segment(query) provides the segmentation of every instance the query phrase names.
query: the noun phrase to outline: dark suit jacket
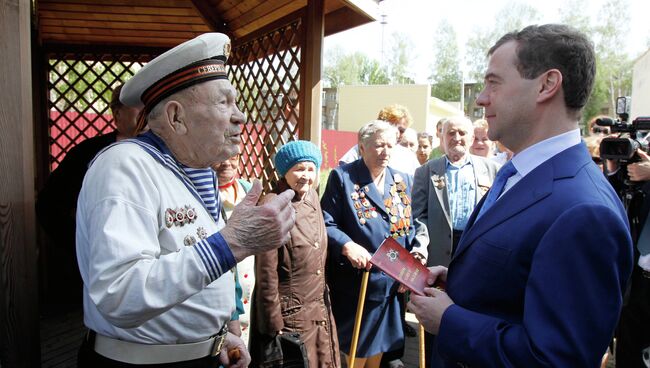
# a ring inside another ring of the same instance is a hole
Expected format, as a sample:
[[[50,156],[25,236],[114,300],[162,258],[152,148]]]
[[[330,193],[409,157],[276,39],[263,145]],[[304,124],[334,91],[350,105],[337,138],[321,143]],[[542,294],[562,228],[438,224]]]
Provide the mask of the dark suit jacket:
[[[82,304],[82,282],[77,263],[75,245],[76,216],[77,198],[81,189],[83,180],[89,164],[98,152],[116,141],[117,131],[87,139],[73,147],[66,155],[58,167],[50,175],[45,185],[39,193],[36,203],[36,213],[38,221],[43,227],[50,241],[46,243],[42,256],[47,267],[45,276],[48,281],[44,298],[47,311],[54,311],[58,308],[74,308]]]
[[[459,361],[477,367],[597,367],[610,341],[620,313],[623,292],[632,268],[632,247],[626,215],[619,199],[591,159],[583,143],[569,148],[541,164],[518,182],[475,222],[475,218],[483,201],[477,206],[454,254],[448,271],[447,290],[454,303],[443,314],[437,345],[438,352],[454,368]]]
[[[446,160],[444,156],[437,159],[429,161],[417,169],[414,176],[413,193],[413,216],[420,221],[415,222],[416,230],[420,226],[425,225],[424,230],[416,232],[415,244],[428,247],[428,255],[427,266],[439,265],[448,266],[451,259],[452,241],[452,225],[449,206],[448,193],[446,185],[441,185],[440,178],[444,179],[446,171]],[[479,202],[485,193],[491,186],[499,167],[494,161],[478,156],[470,155],[474,171],[476,194],[475,203]]]

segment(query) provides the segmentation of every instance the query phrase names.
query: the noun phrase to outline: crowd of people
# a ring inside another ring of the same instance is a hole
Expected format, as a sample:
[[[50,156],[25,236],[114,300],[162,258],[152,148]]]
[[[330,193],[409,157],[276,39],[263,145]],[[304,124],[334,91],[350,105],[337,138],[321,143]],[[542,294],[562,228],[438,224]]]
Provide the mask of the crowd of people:
[[[506,34],[488,51],[489,63],[477,103],[485,108],[485,118],[473,122],[464,116],[448,116],[437,122],[435,136],[412,129],[412,119],[405,106],[389,105],[358,131],[358,144],[343,155],[325,183],[318,182],[322,157],[318,145],[291,137],[271,142],[278,150],[272,158],[278,179],[270,192],[263,195],[261,181],[239,179],[241,126],[246,120],[236,103],[237,92],[225,74],[230,40],[224,34],[208,33],[174,48],[145,65],[113,96],[116,121],[128,105],[132,129],[94,147],[77,163],[65,213],[76,215],[76,257],[81,277],[84,321],[88,331],[79,352],[80,367],[128,367],[145,365],[164,367],[279,367],[300,362],[307,367],[345,367],[354,354],[354,367],[403,367],[405,336],[415,334],[403,317],[408,308],[426,330],[425,357],[427,367],[599,367],[620,322],[616,354],[619,367],[643,367],[642,350],[650,345],[647,328],[649,249],[632,247],[645,237],[641,226],[631,231],[628,219],[644,225],[647,215],[632,219],[612,186],[619,188],[614,174],[617,162],[595,162],[594,137],[583,140],[577,123],[594,83],[595,59],[592,43],[577,31],[562,25],[541,25]],[[409,294],[404,286],[369,262],[386,238],[392,238],[430,271],[424,295]],[[641,161],[624,167],[632,180],[650,181],[650,157],[641,151]],[[56,189],[50,186],[39,195],[39,211],[45,214]],[[54,183],[68,165],[65,161],[49,180]],[[359,318],[357,301],[363,289],[366,299]]]

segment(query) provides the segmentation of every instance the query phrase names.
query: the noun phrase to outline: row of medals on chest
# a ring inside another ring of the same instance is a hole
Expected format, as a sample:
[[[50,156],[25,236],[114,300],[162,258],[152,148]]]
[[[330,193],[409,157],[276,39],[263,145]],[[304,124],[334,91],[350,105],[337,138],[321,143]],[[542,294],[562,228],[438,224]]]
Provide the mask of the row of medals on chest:
[[[171,208],[166,209],[165,214],[165,224],[167,228],[171,228],[173,226],[177,226],[182,227],[187,224],[191,224],[195,222],[198,215],[196,210],[188,205],[187,205],[173,209]],[[197,241],[196,236],[189,234],[185,236],[183,241],[185,246],[193,246]],[[200,240],[208,237],[207,230],[201,226],[196,229],[196,234]]]
[[[410,200],[406,192],[406,185],[400,177],[396,176],[395,183],[390,186],[390,196],[384,200],[384,204],[387,211],[390,215],[390,233],[393,238],[407,235],[409,231],[411,211]],[[373,207],[367,197],[369,189],[368,185],[361,188],[358,184],[354,184],[354,191],[350,193],[360,225],[365,225],[368,220],[379,217],[375,206]]]

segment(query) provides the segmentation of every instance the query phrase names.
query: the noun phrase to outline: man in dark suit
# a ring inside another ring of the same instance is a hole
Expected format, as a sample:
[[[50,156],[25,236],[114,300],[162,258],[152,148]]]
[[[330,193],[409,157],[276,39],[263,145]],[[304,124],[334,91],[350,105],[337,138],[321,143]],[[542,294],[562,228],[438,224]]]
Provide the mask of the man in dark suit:
[[[49,284],[45,298],[45,313],[55,314],[72,310],[82,304],[81,291],[82,285],[75,254],[75,222],[77,199],[82,186],[83,179],[90,163],[97,153],[116,141],[136,136],[135,128],[140,109],[123,105],[118,98],[123,85],[118,85],[113,91],[109,107],[110,107],[116,129],[109,133],[89,138],[73,147],[65,156],[58,167],[50,175],[44,187],[39,193],[36,208],[37,217],[51,241],[48,248],[47,263],[49,269],[46,279]]]
[[[453,245],[457,244],[467,221],[474,208],[491,186],[500,165],[488,159],[470,154],[469,150],[473,137],[473,129],[471,121],[465,117],[451,117],[443,123],[441,143],[446,155],[437,159],[431,160],[416,170],[413,187],[413,216],[420,221],[415,224],[416,228],[420,224],[426,225],[426,230],[417,234],[428,234],[428,237],[416,236],[415,242],[428,247],[427,266],[449,266]]]
[[[451,259],[451,254],[458,242],[474,208],[491,186],[499,167],[497,163],[486,158],[469,154],[473,138],[473,123],[466,117],[458,116],[447,119],[442,125],[441,146],[445,152],[444,156],[427,162],[415,171],[413,189],[413,216],[420,221],[415,222],[416,227],[424,227],[415,238],[415,243],[428,248],[427,266],[448,266]],[[433,339],[427,333],[426,338],[426,359],[429,368],[436,368],[440,366],[438,357],[430,358]]]
[[[427,330],[437,335],[436,348],[448,367],[469,366],[492,367],[597,367],[612,336],[621,308],[623,291],[632,270],[632,246],[625,212],[616,194],[593,162],[580,138],[578,120],[592,88],[595,72],[595,56],[591,42],[577,31],[562,25],[533,26],[505,35],[490,50],[484,88],[476,102],[485,108],[490,140],[498,140],[515,153],[512,160],[501,168],[490,190],[472,214],[448,268],[432,267],[431,283],[435,279],[446,281],[446,292],[435,288],[426,289],[427,296],[413,296],[409,306]]]

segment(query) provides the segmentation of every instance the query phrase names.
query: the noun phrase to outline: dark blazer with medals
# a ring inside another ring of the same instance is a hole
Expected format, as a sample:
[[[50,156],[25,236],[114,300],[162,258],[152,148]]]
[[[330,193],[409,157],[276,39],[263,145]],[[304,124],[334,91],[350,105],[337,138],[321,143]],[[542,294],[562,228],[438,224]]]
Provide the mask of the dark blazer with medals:
[[[403,246],[409,250],[426,256],[426,249],[412,249],[412,241],[415,234],[411,212],[411,177],[388,167],[385,172],[384,195],[378,191],[363,160],[363,158],[332,170],[321,203],[328,235],[329,248],[327,276],[332,298],[332,307],[337,325],[340,345],[343,352],[349,353],[353,326],[362,276],[362,271],[355,269],[341,252],[344,244],[352,240],[373,254],[387,236],[392,236]],[[394,280],[374,267],[370,273],[357,353],[358,357],[367,357],[399,348],[403,342],[404,337],[400,320],[398,302],[396,298],[398,285]]]

